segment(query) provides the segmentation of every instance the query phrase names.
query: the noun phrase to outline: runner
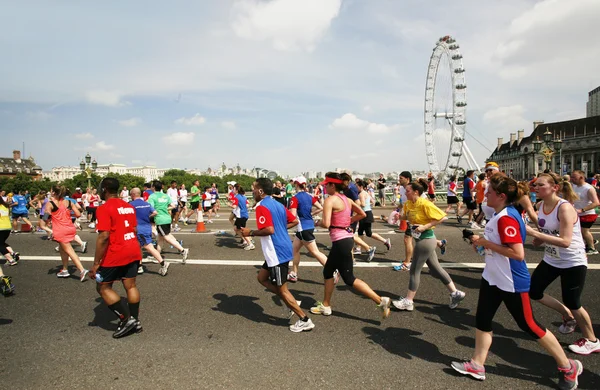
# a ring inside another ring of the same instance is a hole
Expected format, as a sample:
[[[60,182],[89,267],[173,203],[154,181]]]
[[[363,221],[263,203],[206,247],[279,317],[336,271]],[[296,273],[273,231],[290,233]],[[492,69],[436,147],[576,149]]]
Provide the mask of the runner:
[[[24,191],[20,190],[18,194],[12,197],[12,220],[13,230],[15,233],[18,232],[17,228],[18,220],[21,219],[30,227],[32,233],[36,232],[28,218],[27,201],[24,195]]]
[[[447,207],[444,213],[448,214],[455,204],[455,212],[458,223],[462,223],[460,216],[460,211],[462,204],[458,198],[457,191],[456,176],[450,176],[447,192]]]
[[[389,251],[391,248],[391,239],[385,239],[378,234],[372,232],[372,225],[374,221],[374,218],[372,210],[372,205],[374,200],[366,190],[366,183],[360,179],[356,183],[359,193],[359,199],[358,203],[367,216],[358,222],[358,235],[362,238],[363,234],[384,244]]]
[[[265,259],[264,263],[258,274],[257,279],[259,283],[280,297],[289,309],[300,318],[288,328],[293,332],[311,331],[316,325],[305,314],[289,290],[287,284],[288,265],[293,256],[292,247],[287,230],[298,224],[298,220],[284,207],[271,197],[273,185],[269,178],[258,178],[253,184],[253,197],[257,203],[255,208],[258,231],[247,228],[241,228],[243,237],[249,237],[257,236],[261,238],[261,245]]]
[[[91,229],[96,229],[96,224],[97,220],[96,213],[97,208],[100,206],[100,196],[99,196],[96,188],[93,188],[90,195],[88,197],[89,201],[89,205],[87,209],[88,215],[88,219],[89,225],[87,226]]]
[[[78,217],[75,214],[75,208],[79,211],[81,217],[82,209],[76,201],[76,200],[71,197],[68,189],[65,189],[64,200],[71,202],[70,203],[70,216],[71,220],[77,231],[77,229],[81,230],[81,226],[78,221]],[[73,239],[76,243],[80,245],[81,253],[86,253],[88,243],[83,241],[80,236],[76,234]],[[60,245],[55,247],[55,252],[60,252]]]
[[[170,197],[162,192],[163,184],[159,181],[155,181],[153,184],[153,194],[148,198],[148,203],[156,210],[157,214],[154,218],[158,234],[158,240],[157,250],[161,253],[161,245],[165,246],[165,241],[177,249],[182,257],[182,263],[185,264],[189,253],[189,249],[183,247],[175,238],[171,233],[171,216],[170,211],[172,207]]]
[[[62,278],[67,278],[71,276],[68,270],[68,260],[71,259],[79,271],[80,281],[83,283],[88,272],[82,265],[79,258],[70,243],[75,239],[76,233],[76,229],[71,220],[71,210],[77,219],[81,214],[77,206],[69,200],[64,199],[66,191],[65,187],[52,186],[51,195],[52,199],[46,204],[44,215],[46,217],[51,215],[53,223],[53,240],[59,243],[59,251],[62,262],[62,269],[57,273],[57,277]]]
[[[487,194],[487,204],[494,209],[495,213],[486,226],[484,237],[472,236],[473,247],[481,246],[485,248],[485,266],[482,277],[476,316],[476,326],[475,349],[472,359],[466,362],[452,362],[451,367],[458,372],[481,380],[485,379],[485,362],[492,343],[492,322],[498,308],[503,302],[520,328],[534,338],[557,362],[559,373],[559,388],[564,389],[575,389],[577,385],[577,377],[584,371],[580,361],[567,359],[564,351],[554,335],[537,322],[533,315],[529,295],[530,277],[525,260],[524,245],[526,234],[526,227],[519,213],[512,205],[523,194],[516,181],[496,172],[490,179]]]
[[[474,175],[474,171],[469,169],[466,173],[463,184],[463,192],[462,196],[465,209],[463,213],[459,215],[457,213],[457,220],[461,223],[464,216],[468,214],[467,224],[470,228],[475,229],[480,227],[473,220],[473,216],[474,212],[477,208],[477,204],[475,200],[476,192],[476,187],[475,183],[473,179]]]
[[[181,230],[178,224],[180,211],[179,204],[179,191],[177,188],[177,183],[174,179],[170,184],[170,186],[167,190],[167,194],[171,201],[171,225],[173,228],[173,232],[177,232]]]
[[[100,183],[100,197],[107,202],[98,208],[98,235],[93,267],[90,271],[90,278],[96,280],[98,292],[107,306],[120,319],[117,329],[113,334],[113,338],[121,338],[133,332],[141,333],[142,329],[139,317],[140,294],[136,284],[137,269],[141,256],[140,246],[136,239],[136,228],[137,224],[134,207],[118,198],[119,181],[114,178],[104,178]],[[113,290],[112,286],[115,281],[121,281],[126,291],[129,311],[121,301],[120,295]]]
[[[250,238],[243,236],[242,231],[246,226],[247,221],[249,217],[247,206],[248,202],[245,195],[245,191],[241,185],[236,184],[233,191],[234,195],[232,202],[232,214],[235,216],[234,229],[235,234],[240,236],[243,241],[242,247],[247,251],[256,249]]]
[[[126,186],[123,186],[123,188],[120,194],[120,198],[125,202],[129,202],[130,200],[130,196],[129,191]]]
[[[540,174],[536,181],[536,193],[541,201],[539,207],[538,214],[540,227],[539,231],[527,226],[527,233],[534,238],[534,246],[545,245],[545,254],[532,275],[530,293],[531,298],[561,313],[564,322],[559,328],[559,332],[566,334],[574,332],[576,324],[580,326],[583,336],[568,348],[575,353],[586,355],[595,352],[600,352],[600,343],[594,333],[589,314],[582,306],[580,300],[585,281],[588,262],[577,214],[572,204],[577,198],[569,182],[564,182],[556,173]],[[547,288],[557,277],[561,277],[562,303],[544,292]]]
[[[190,216],[195,213],[196,213],[198,208],[200,204],[200,195],[199,180],[195,180],[192,186],[188,195],[190,198],[190,207],[188,212],[186,216],[186,220],[189,220]]]
[[[328,172],[325,176],[325,180],[322,182],[329,196],[325,201],[323,216],[318,226],[328,229],[332,243],[332,247],[323,270],[324,282],[324,298],[322,302],[317,302],[316,306],[311,308],[312,314],[332,315],[331,300],[334,289],[334,271],[338,270],[345,284],[352,287],[356,291],[375,302],[382,313],[382,318],[387,318],[390,313],[390,297],[381,297],[377,294],[363,281],[355,277],[353,273],[353,260],[352,256],[353,236],[351,224],[365,218],[365,212],[355,203],[349,200],[343,193],[346,185],[342,175],[334,172]]]
[[[165,261],[158,250],[154,247],[152,237],[152,223],[150,218],[156,216],[157,214],[156,210],[147,202],[142,199],[140,189],[136,187],[130,191],[133,200],[129,203],[135,209],[136,213],[135,213],[137,225],[137,238],[141,247],[147,251],[150,255],[154,257],[161,267],[158,272],[160,276],[166,276],[170,264]],[[144,272],[141,260],[137,271],[139,275]]]
[[[143,200],[147,202],[147,201],[149,197],[153,192],[151,183],[146,183],[143,185],[144,189],[142,195],[143,196]]]
[[[187,223],[187,218],[186,216],[188,212],[187,206],[188,198],[188,192],[185,186],[183,183],[180,185],[178,202],[180,211],[178,220],[184,224],[185,226],[189,225]]]
[[[215,213],[215,218],[219,218],[220,216],[218,213],[220,206],[219,196],[218,189],[216,183],[212,183],[210,191],[211,195],[211,211]]]
[[[9,214],[10,206],[4,198],[0,196],[0,252],[6,260],[8,265],[12,266],[16,265],[20,258],[19,253],[14,251],[10,245],[5,242],[10,237],[11,229],[11,223]],[[2,285],[9,289],[10,280],[6,285],[7,280],[3,276]],[[2,271],[0,267],[0,274]]]
[[[305,177],[299,177],[295,179],[296,193],[292,198],[290,202],[290,211],[299,221],[293,242],[293,258],[292,269],[287,276],[288,281],[297,282],[298,278],[300,257],[300,248],[305,247],[313,257],[315,257],[323,267],[328,259],[324,254],[320,252],[317,246],[314,234],[315,223],[312,217],[322,212],[323,208],[316,198],[307,192]]]
[[[433,176],[432,175],[428,177],[428,179],[427,194],[430,201],[435,202],[436,198],[435,189],[435,181]]]
[[[394,301],[393,305],[400,310],[412,311],[414,307],[413,301],[419,287],[421,271],[426,262],[430,273],[441,281],[446,287],[450,293],[449,309],[455,309],[465,296],[464,292],[457,290],[452,280],[446,271],[440,265],[435,250],[437,246],[437,241],[433,229],[447,219],[446,214],[442,211],[432,202],[421,197],[427,189],[415,181],[406,186],[407,201],[404,205],[403,214],[401,218],[410,221],[412,234],[415,241],[414,250],[414,263],[410,268],[410,279],[406,297]]]
[[[31,202],[32,207],[39,211],[38,227],[39,231],[45,231],[47,234],[47,240],[52,240],[52,230],[48,227],[49,215],[45,216],[45,210],[48,199],[46,192],[42,190],[38,194]]]
[[[204,188],[204,192],[202,195],[202,202],[203,212],[207,214],[207,223],[213,223],[212,218],[213,205],[212,200],[211,187],[205,186]]]
[[[595,208],[600,206],[600,204],[596,190],[593,186],[585,182],[585,173],[579,169],[571,173],[571,179],[574,185],[573,188],[579,199],[574,202],[574,205],[578,213],[581,225],[583,238],[585,242],[586,252],[587,256],[596,255],[599,253],[595,247],[594,239],[590,230],[597,218]]]
[[[358,220],[357,220],[350,225],[354,234],[353,239],[355,244],[355,248],[353,250],[353,254],[362,254],[361,248],[364,248],[367,252],[367,262],[371,262],[374,257],[376,249],[376,246],[371,247],[367,244],[358,236],[357,232]],[[360,208],[359,199],[359,193],[358,188],[348,173],[345,172],[340,174],[343,181],[343,194],[348,198]],[[326,190],[327,196],[330,196]]]
[[[284,195],[285,200],[285,204],[286,208],[289,208],[290,203],[293,196],[293,179],[290,179],[288,183],[286,184],[285,189],[285,197]]]
[[[385,207],[385,196],[386,180],[383,175],[384,174],[380,173],[377,183],[378,196],[380,203],[381,207]]]
[[[412,237],[412,229],[408,223],[403,238],[405,249],[405,258],[402,263],[398,266],[393,269],[403,271],[409,271],[411,266],[414,248]],[[412,174],[407,171],[400,172],[399,179],[400,186],[399,190],[401,197],[401,204],[405,205],[407,201],[406,192],[406,188],[412,180]]]
[[[234,181],[229,181],[228,183],[227,181],[228,187],[228,192],[227,201],[229,206],[233,209],[233,205],[236,194],[234,190],[234,188],[237,183]],[[235,226],[235,213],[232,211],[229,216],[229,219],[228,219],[231,224]],[[245,242],[242,238],[242,244]]]

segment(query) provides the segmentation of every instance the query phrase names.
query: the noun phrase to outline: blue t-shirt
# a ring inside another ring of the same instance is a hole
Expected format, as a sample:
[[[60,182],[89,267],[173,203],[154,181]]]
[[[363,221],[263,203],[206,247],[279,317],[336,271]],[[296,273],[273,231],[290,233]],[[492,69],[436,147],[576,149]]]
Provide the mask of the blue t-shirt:
[[[248,218],[249,216],[247,206],[247,197],[243,195],[237,193],[236,197],[237,201],[237,205],[239,209],[240,218]]]
[[[463,195],[462,193],[463,198],[472,198],[470,183],[474,183],[473,180],[468,177],[467,176],[464,180],[463,185]]]
[[[302,191],[294,196],[291,201],[290,208],[296,208],[299,221],[298,227],[298,231],[302,231],[312,229],[315,227],[314,222],[312,215],[312,209],[313,205],[316,201],[316,198],[306,192]]]
[[[137,223],[137,228],[138,234],[142,234],[146,235],[148,234],[152,234],[152,224],[150,220],[150,216],[155,210],[152,205],[145,201],[141,198],[138,198],[130,202],[131,206],[135,207]]]
[[[358,189],[355,183],[351,181],[350,181],[349,185],[344,191],[344,195],[350,199],[354,201],[357,201],[359,197],[358,194],[359,194]]]
[[[21,195],[14,195],[12,198],[13,202],[17,202],[17,205],[13,206],[12,210],[13,214],[26,214],[28,213],[27,206],[27,201],[25,197]]]

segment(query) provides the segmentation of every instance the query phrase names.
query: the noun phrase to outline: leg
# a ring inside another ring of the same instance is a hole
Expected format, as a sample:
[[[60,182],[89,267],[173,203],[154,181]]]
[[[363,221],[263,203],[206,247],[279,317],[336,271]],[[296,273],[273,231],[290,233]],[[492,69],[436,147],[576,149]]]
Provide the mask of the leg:
[[[406,297],[408,300],[413,301],[420,283],[420,275],[423,267],[433,251],[435,250],[435,238],[416,241],[414,252],[414,260],[411,266],[409,285]],[[433,245],[433,249],[429,247]]]
[[[300,249],[303,245],[302,246],[302,241],[296,237],[294,237],[293,244],[293,259],[292,272],[297,275],[298,273],[298,268],[300,260]]]
[[[175,248],[179,251],[181,252],[184,249],[180,244],[175,238],[172,234],[168,234],[162,238],[164,239],[164,240]]]
[[[312,241],[308,243],[305,243],[304,245],[312,256],[316,258],[319,263],[324,266],[327,260],[327,258],[324,254],[319,251],[317,246],[316,241]]]
[[[364,242],[365,241],[356,234],[354,234],[354,243],[362,248],[366,251],[370,250],[370,246]]]
[[[144,246],[144,249],[158,261],[162,265],[164,261],[159,251],[158,251],[151,243]]]
[[[413,241],[412,236],[404,234],[405,254],[405,258],[404,263],[406,264],[410,264],[412,260],[413,256],[414,249],[414,245]]]
[[[139,291],[136,285],[136,279],[134,276],[133,278],[123,279],[122,282],[124,287],[126,291],[130,315],[139,320],[139,312],[140,296]]]
[[[586,249],[595,249],[594,241],[590,228],[585,228],[581,228],[583,238],[585,242]]]
[[[275,287],[276,293],[283,301],[289,309],[290,309],[301,319],[305,318],[306,314],[303,311],[298,304],[296,300],[289,290],[286,282],[281,286]]]
[[[72,247],[70,243],[59,242],[61,256],[63,263],[63,269],[67,269],[66,264],[67,266],[68,258],[71,258],[77,269],[81,272],[85,270],[81,263],[79,258]]]
[[[484,365],[490,348],[492,343],[492,321],[502,301],[502,291],[494,286],[490,286],[488,282],[482,277],[480,287],[476,315],[476,337],[475,350],[472,357],[472,361],[481,366]]]

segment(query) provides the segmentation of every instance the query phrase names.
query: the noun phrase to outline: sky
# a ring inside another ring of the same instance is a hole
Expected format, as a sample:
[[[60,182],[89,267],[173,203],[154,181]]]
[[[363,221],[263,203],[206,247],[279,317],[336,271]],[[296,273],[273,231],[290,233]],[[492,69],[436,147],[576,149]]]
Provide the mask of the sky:
[[[222,165],[266,168],[290,175],[343,168],[366,172],[428,169],[425,152],[423,114],[425,81],[431,53],[440,36],[452,35],[460,45],[467,83],[466,143],[480,165],[497,145],[497,139],[524,129],[527,136],[533,129],[533,120],[551,122],[585,117],[586,93],[600,85],[600,46],[597,41],[598,0],[423,1],[419,0],[270,0],[126,1],[83,2],[55,1],[2,2],[0,6],[0,110],[1,156],[12,156],[12,149],[24,149],[46,170],[63,165],[76,165],[88,151],[100,164],[154,165],[160,168],[203,169]],[[446,81],[440,71],[440,87]]]

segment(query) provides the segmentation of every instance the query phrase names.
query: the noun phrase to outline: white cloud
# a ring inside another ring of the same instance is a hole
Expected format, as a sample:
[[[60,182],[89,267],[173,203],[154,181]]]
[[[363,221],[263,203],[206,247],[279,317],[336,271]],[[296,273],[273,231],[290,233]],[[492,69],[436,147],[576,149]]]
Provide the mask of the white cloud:
[[[226,129],[231,130],[232,130],[236,129],[236,125],[235,122],[231,121],[223,121],[222,123],[221,121],[221,126]]]
[[[194,132],[176,132],[162,138],[165,143],[171,145],[184,145],[188,146],[193,143],[195,136]]]
[[[259,41],[269,41],[275,49],[285,51],[304,50],[310,52],[314,50],[317,44],[322,38],[330,27],[332,20],[338,16],[341,5],[341,0],[272,0],[268,2],[253,0],[241,0],[234,4],[234,19],[232,23],[232,28],[236,35],[245,39]]]
[[[92,151],[106,151],[115,149],[115,147],[114,145],[106,144],[106,142],[104,141],[100,141],[96,143],[95,143],[93,147],[87,148]]]
[[[131,160],[131,163],[134,164],[141,164],[142,162],[142,160],[134,159],[136,160]]]
[[[94,135],[88,132],[86,133],[81,133],[75,134],[75,138],[80,139],[90,139],[94,138]]]
[[[190,126],[198,126],[204,124],[207,120],[198,113],[197,113],[192,117],[188,118],[182,117],[174,121],[175,124],[180,124]]]
[[[393,130],[401,129],[401,125],[394,125],[390,126],[388,125],[375,123],[360,119],[354,114],[350,113],[345,113],[342,117],[335,119],[329,127],[330,129],[350,131],[367,131],[371,133],[387,133]]]
[[[484,112],[483,121],[487,126],[497,130],[503,134],[515,132],[520,129],[529,128],[530,121],[525,118],[525,108],[521,105],[514,105],[510,106],[498,107]]]
[[[143,121],[139,118],[135,117],[129,119],[117,121],[118,124],[125,127],[134,127],[139,125]]]
[[[123,102],[121,93],[117,91],[97,90],[90,90],[85,93],[85,97],[88,102],[92,104],[103,105],[111,107],[119,107],[132,104],[130,102],[124,101]]]
[[[29,111],[25,113],[27,120],[38,121],[45,121],[51,118],[53,116],[49,113],[44,111]]]

